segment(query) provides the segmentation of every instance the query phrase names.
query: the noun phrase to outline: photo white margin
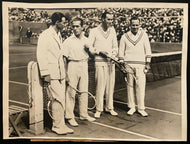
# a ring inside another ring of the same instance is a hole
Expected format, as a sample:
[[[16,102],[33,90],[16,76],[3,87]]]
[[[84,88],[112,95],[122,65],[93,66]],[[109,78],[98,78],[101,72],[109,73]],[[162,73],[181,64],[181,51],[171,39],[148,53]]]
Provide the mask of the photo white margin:
[[[2,12],[3,18],[2,16],[3,23],[2,21],[3,27],[3,138],[6,139],[10,139],[8,129],[9,125],[8,112],[9,88],[9,44],[8,13],[8,7],[12,7],[33,8],[112,8],[116,7],[137,8],[182,8],[184,9],[183,24],[183,33],[182,54],[182,69],[181,73],[182,77],[181,82],[181,96],[182,104],[181,102],[182,110],[182,137],[181,141],[186,141],[187,139],[187,84],[186,86],[187,78],[187,72],[186,74],[187,68],[187,47],[188,25],[188,4],[186,3],[169,3],[169,6],[165,3],[154,3],[154,5],[150,3],[124,2],[114,2],[90,3],[92,2],[88,3],[87,2],[80,4],[82,3],[32,3],[10,2],[2,2],[2,6],[3,10]],[[42,139],[42,136],[38,138]],[[50,139],[52,138],[47,137]]]

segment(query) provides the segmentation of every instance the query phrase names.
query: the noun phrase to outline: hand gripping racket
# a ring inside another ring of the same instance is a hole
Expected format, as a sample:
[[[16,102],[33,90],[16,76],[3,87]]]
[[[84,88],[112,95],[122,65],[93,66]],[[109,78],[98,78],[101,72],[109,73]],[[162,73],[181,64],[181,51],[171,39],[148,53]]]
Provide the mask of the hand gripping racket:
[[[118,59],[114,58],[110,56],[109,56],[107,52],[99,52],[99,55],[105,58],[108,58],[113,61],[120,71],[123,73],[125,80],[130,87],[132,85],[129,85],[128,78],[129,75],[133,75],[132,76],[136,82],[135,72],[134,68],[133,68],[128,64],[125,62],[119,62]]]

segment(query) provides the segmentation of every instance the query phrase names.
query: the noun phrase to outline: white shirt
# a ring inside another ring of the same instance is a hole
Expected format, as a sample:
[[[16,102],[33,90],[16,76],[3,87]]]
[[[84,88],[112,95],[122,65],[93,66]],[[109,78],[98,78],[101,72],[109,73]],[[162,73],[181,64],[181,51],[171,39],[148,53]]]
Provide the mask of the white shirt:
[[[119,52],[119,58],[122,59],[123,59],[129,63],[138,64],[145,64],[145,62],[150,62],[151,58],[151,50],[150,43],[148,37],[148,36],[144,30],[140,29],[139,30],[135,36],[131,31],[130,31],[122,35],[122,37],[120,41]]]
[[[88,42],[88,39],[82,34],[80,38],[77,38],[74,34],[72,35],[63,42],[62,47],[63,55],[67,57],[70,60],[85,60],[89,58],[88,54],[84,49],[86,44],[87,46]]]

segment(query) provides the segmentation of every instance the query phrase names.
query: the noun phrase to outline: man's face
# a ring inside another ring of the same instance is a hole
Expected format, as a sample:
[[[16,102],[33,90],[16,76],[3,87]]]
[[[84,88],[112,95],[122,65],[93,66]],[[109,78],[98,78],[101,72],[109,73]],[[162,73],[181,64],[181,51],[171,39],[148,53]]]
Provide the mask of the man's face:
[[[131,23],[131,32],[135,34],[137,33],[140,27],[140,24],[139,20],[132,20]]]
[[[62,17],[62,21],[60,22],[56,22],[57,28],[58,30],[62,30],[64,28],[66,21],[65,17]]]
[[[113,15],[111,14],[107,14],[105,19],[102,21],[109,27],[111,27],[113,24]]]
[[[72,24],[72,28],[74,33],[76,37],[79,37],[81,35],[83,28],[81,25],[81,21],[73,21]]]

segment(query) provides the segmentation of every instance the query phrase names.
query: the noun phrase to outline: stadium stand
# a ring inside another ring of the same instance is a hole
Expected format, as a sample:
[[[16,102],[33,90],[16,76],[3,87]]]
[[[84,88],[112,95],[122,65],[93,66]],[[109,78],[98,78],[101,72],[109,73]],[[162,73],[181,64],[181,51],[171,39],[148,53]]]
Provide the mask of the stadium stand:
[[[170,42],[170,43],[174,42],[178,43],[182,42],[182,23],[183,9],[175,8],[177,9],[167,8],[121,8],[97,9],[93,8],[89,9],[84,8],[80,9],[75,9],[75,11],[79,17],[83,18],[85,22],[84,27],[85,33],[87,37],[89,33],[89,29],[97,26],[100,22],[100,17],[102,12],[106,10],[114,12],[115,17],[114,22],[114,26],[116,30],[118,40],[120,40],[122,34],[129,30],[129,21],[130,17],[135,16],[133,15],[141,17],[141,22],[142,28],[146,30],[148,34],[149,38],[151,42]],[[9,8],[9,21],[25,22],[34,23],[41,23],[42,26],[51,22],[49,17],[48,10],[44,10],[38,11],[34,9],[14,8]],[[71,35],[71,28],[68,22],[66,26],[62,33],[64,39]],[[32,37],[38,37],[40,29],[33,33]],[[36,31],[34,27],[30,27],[32,31]]]

